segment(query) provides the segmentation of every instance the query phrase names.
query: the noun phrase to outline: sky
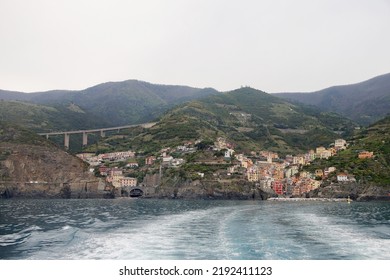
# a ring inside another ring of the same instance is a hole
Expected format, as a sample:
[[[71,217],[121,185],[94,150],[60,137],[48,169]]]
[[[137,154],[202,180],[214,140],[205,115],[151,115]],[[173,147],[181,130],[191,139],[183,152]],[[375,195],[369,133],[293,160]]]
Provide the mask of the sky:
[[[330,86],[355,83],[390,72],[390,0],[178,0],[0,0],[0,89],[30,92],[58,89],[80,90],[103,82],[135,79],[158,84],[185,85],[202,88],[211,87],[221,91],[233,90],[242,86],[248,86],[271,93],[280,92],[303,92],[319,90]]]

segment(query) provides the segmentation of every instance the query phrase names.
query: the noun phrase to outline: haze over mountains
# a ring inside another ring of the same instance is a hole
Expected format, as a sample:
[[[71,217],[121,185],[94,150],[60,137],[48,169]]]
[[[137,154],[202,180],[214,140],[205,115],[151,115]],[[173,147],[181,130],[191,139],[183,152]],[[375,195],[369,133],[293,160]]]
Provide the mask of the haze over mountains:
[[[390,73],[375,77],[366,81],[350,85],[334,86],[319,91],[308,93],[278,93],[274,95],[280,97],[293,101],[296,101],[304,104],[317,106],[324,110],[338,113],[353,120],[362,125],[368,125],[386,116],[390,111]]]

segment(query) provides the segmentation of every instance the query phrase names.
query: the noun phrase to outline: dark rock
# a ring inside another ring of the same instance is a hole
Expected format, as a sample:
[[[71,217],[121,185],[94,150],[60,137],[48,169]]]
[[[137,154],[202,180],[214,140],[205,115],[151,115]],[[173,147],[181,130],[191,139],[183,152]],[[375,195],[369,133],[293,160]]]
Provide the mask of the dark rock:
[[[313,198],[350,198],[353,200],[361,201],[380,200],[389,200],[390,197],[388,189],[374,185],[366,184],[359,184],[355,182],[349,183],[336,183],[324,186],[312,191],[308,195],[308,197]]]

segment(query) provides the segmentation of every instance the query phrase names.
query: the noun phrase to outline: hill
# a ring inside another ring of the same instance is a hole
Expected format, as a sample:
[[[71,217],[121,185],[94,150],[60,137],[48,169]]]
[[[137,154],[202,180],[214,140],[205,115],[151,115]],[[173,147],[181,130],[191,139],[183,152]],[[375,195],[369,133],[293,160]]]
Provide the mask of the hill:
[[[31,103],[23,101],[10,101],[0,100],[0,119],[1,121],[18,125],[27,128],[36,132],[43,132],[80,129],[95,128],[107,126],[111,124],[98,116],[92,114],[88,114],[75,104],[71,103],[67,106],[57,105],[43,105]]]
[[[80,108],[75,113],[83,113],[86,121],[85,125],[96,128],[96,124],[88,124],[89,118],[94,119],[100,123],[99,127],[124,125],[148,122],[159,116],[168,109],[183,102],[216,93],[213,89],[201,89],[184,86],[157,85],[135,80],[129,80],[121,82],[110,82],[98,85],[79,91],[58,90],[45,92],[27,93],[4,91],[0,91],[0,96],[4,101],[17,100],[46,106],[46,108],[53,107],[58,111],[65,113],[67,107]],[[62,118],[68,118],[67,127],[57,119],[57,126],[53,127],[53,130],[62,130],[66,128],[79,129],[82,121],[69,119],[69,115]]]
[[[386,187],[389,191],[390,181],[390,117],[387,117],[358,132],[351,138],[350,145],[347,150],[342,151],[327,161],[319,160],[313,163],[311,169],[326,166],[335,166],[339,170],[346,173],[354,175],[357,181],[362,184],[373,184]],[[358,154],[363,151],[373,152],[373,156],[368,158],[359,158]]]
[[[0,198],[21,197],[55,197],[59,198],[96,197],[103,197],[105,194],[104,190],[99,190],[99,183],[97,179],[88,172],[88,168],[86,164],[76,157],[71,155],[60,149],[52,143],[30,131],[11,125],[0,122]]]
[[[390,73],[388,74],[382,75],[360,83],[350,85],[336,86],[324,89],[319,91],[308,93],[279,93],[274,95],[293,101],[296,101],[304,104],[317,106],[323,110],[334,112],[338,113],[355,121],[363,125],[369,125],[382,118],[390,113]]]
[[[327,144],[340,137],[340,133],[349,133],[353,126],[352,122],[343,118],[336,114],[319,112],[304,106],[292,104],[282,99],[252,88],[246,87],[229,92],[211,95],[207,97],[180,105],[172,109],[161,117],[158,123],[153,128],[132,130],[126,135],[106,139],[100,148],[110,149],[130,147],[137,150],[142,150],[146,153],[156,151],[163,147],[180,145],[185,141],[206,140],[215,141],[217,137],[224,137],[233,143],[238,151],[247,151],[263,149],[272,150],[283,154],[304,151],[316,146]]]
[[[2,101],[7,100],[15,100],[24,101],[29,100],[30,96],[29,98],[28,94],[22,92],[10,91],[4,90],[0,90],[0,98]]]

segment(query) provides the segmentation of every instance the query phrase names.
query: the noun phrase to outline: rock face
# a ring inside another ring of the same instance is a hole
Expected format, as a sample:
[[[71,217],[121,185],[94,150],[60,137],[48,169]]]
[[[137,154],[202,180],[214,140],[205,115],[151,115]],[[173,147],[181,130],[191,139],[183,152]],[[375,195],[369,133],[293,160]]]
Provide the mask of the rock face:
[[[145,197],[154,198],[192,199],[228,199],[245,200],[249,199],[264,200],[268,199],[270,197],[276,195],[273,191],[259,187],[254,184],[244,180],[220,181],[194,180],[185,180],[181,178],[176,177],[172,178],[165,178],[161,184],[157,186],[146,185],[144,188]]]
[[[5,198],[17,197],[40,198],[93,198],[102,197],[109,195],[109,191],[105,191],[105,187],[104,183],[99,181],[94,175],[88,172],[88,166],[80,159],[62,150],[45,139],[28,131],[0,124],[0,197]]]
[[[356,183],[340,183],[323,186],[315,190],[311,191],[308,195],[308,197],[331,198],[346,198],[349,196],[351,199],[359,201],[380,200],[390,200],[390,190],[383,187],[379,187],[374,185],[367,184],[367,185],[358,184]]]
[[[57,148],[48,146],[38,146],[14,144],[7,143],[6,146],[3,142],[0,146],[0,153],[8,153],[7,158],[0,163],[1,180],[0,183],[0,196],[7,198],[13,197],[58,198],[89,198],[103,197],[106,193],[104,183],[87,171],[87,166],[79,159]]]
[[[219,181],[195,180],[187,180],[177,177],[167,178],[163,178],[162,182],[158,181],[157,174],[145,176],[143,189],[145,198],[189,199],[227,199],[246,200],[250,199],[261,200],[266,200],[273,197],[278,197],[271,188],[263,187],[253,183],[243,180]],[[363,185],[355,183],[340,183],[324,186],[312,191],[305,196],[308,198],[332,199],[349,198],[359,201],[382,200],[390,200],[390,190],[385,188],[372,185]]]

